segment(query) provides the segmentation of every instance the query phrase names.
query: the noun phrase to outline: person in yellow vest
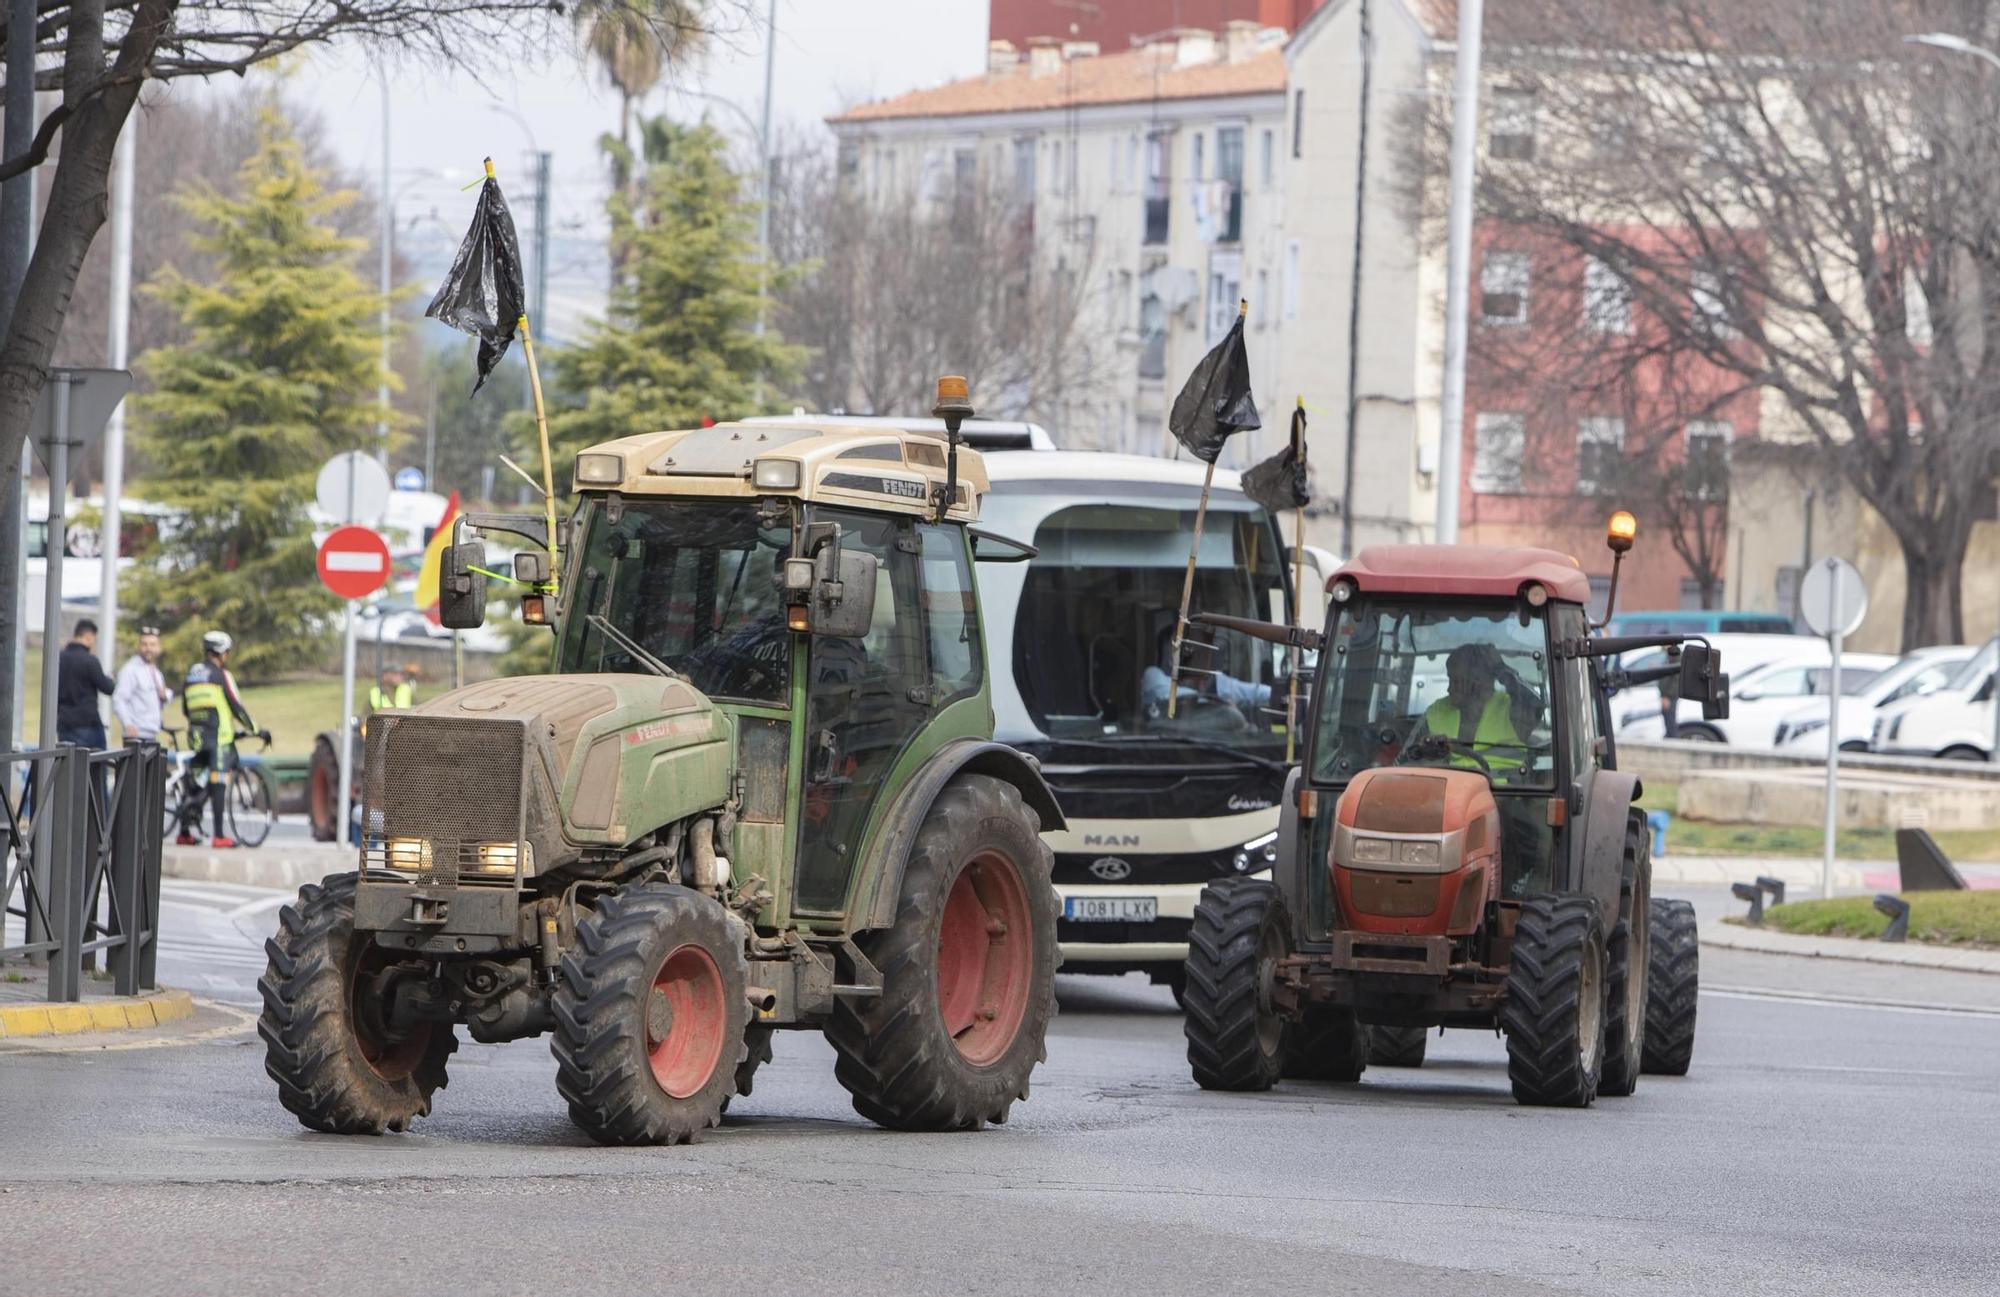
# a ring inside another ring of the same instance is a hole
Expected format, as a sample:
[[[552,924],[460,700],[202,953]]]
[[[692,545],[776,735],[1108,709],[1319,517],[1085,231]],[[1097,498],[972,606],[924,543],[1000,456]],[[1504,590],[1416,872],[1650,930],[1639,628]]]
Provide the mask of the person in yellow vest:
[[[368,699],[371,714],[387,710],[399,710],[408,709],[414,705],[414,686],[404,678],[403,670],[393,664],[382,668],[378,683],[370,688]]]
[[[1496,683],[1505,669],[1498,652],[1489,644],[1469,644],[1453,649],[1447,658],[1448,693],[1426,709],[1420,730],[1411,736],[1410,747],[1425,737],[1443,738],[1456,746],[1450,764],[1478,769],[1482,764],[1471,755],[1475,751],[1493,771],[1518,769],[1522,762],[1522,729],[1532,729],[1532,716],[1521,716],[1531,700],[1514,698]]]
[[[203,658],[188,670],[181,701],[195,752],[188,777],[193,781],[206,771],[207,799],[213,815],[215,848],[233,848],[237,844],[226,834],[225,823],[228,772],[236,766],[235,738],[240,733],[260,733],[243,704],[226,664],[234,642],[226,632],[212,631],[202,636]],[[190,797],[187,804],[192,807],[192,820],[182,820],[176,841],[179,846],[195,845],[200,824],[200,803]]]

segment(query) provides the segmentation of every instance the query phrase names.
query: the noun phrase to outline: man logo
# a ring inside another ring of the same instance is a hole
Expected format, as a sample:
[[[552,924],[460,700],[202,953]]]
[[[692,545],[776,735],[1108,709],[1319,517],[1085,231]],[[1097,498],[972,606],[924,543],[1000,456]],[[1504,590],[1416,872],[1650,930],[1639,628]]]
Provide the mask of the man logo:
[[[1097,859],[1088,868],[1093,875],[1106,882],[1115,882],[1127,879],[1131,875],[1132,869],[1130,863],[1120,858],[1107,856]]]

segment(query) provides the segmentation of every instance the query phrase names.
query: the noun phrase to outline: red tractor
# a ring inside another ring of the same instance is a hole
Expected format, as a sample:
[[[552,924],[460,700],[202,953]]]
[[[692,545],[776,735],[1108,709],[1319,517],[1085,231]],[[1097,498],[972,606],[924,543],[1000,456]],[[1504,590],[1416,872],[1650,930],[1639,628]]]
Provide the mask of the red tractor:
[[[1307,740],[1284,796],[1277,865],[1270,880],[1228,878],[1207,886],[1195,912],[1184,1024],[1193,1076],[1205,1089],[1264,1090],[1283,1077],[1354,1082],[1369,1062],[1418,1064],[1430,1027],[1468,1027],[1505,1032],[1513,1094],[1523,1104],[1587,1107],[1597,1095],[1631,1095],[1642,1072],[1685,1074],[1692,1054],[1698,968],[1692,907],[1650,896],[1649,842],[1637,776],[1617,769],[1607,699],[1612,688],[1655,681],[1701,703],[1707,717],[1726,716],[1727,684],[1716,652],[1696,636],[1597,637],[1587,616],[1591,585],[1573,557],[1545,549],[1389,545],[1365,550],[1333,576],[1325,633],[1226,617],[1199,620],[1320,654]],[[1641,674],[1617,670],[1616,655],[1664,645],[1673,664]],[[1637,530],[1630,514],[1612,518],[1613,577]]]

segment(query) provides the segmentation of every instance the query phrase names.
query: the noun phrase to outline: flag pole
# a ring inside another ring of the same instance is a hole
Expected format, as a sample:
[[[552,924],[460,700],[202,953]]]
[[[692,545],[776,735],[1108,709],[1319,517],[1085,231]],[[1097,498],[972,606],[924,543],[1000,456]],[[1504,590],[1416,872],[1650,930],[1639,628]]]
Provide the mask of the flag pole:
[[[516,322],[522,337],[526,362],[530,377],[539,435],[546,527],[546,540],[549,563],[549,584],[552,589],[557,579],[556,525],[551,463],[552,459],[542,386],[540,382],[534,346],[527,315],[523,313]]]
[[[1293,646],[1287,703],[1287,765],[1296,758],[1298,682],[1303,653],[1302,647]],[[1303,555],[1304,517],[1303,506],[1298,506],[1295,510],[1294,562],[1294,603],[1295,627],[1304,628]],[[1292,422],[1292,445],[1294,460],[1299,472],[1304,472],[1302,439],[1299,419],[1295,417]],[[1303,412],[1303,395],[1298,395],[1297,408]]]

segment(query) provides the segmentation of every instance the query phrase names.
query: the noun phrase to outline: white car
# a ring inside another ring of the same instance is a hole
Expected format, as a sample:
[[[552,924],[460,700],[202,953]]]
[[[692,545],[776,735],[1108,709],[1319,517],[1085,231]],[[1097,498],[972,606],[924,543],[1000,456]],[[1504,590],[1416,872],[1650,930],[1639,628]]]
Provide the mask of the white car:
[[[1888,755],[1932,757],[1985,761],[1992,751],[1994,673],[1997,645],[1991,640],[1961,666],[1959,674],[1944,687],[1928,695],[1904,699],[1880,710],[1869,745],[1872,751]]]
[[[1773,663],[1785,662],[1809,666],[1830,664],[1830,649],[1826,641],[1806,636],[1754,634],[1718,634],[1703,637],[1720,653],[1722,669],[1730,676],[1732,718],[1738,715],[1736,699],[1754,676]],[[1665,736],[1659,689],[1654,684],[1620,690],[1610,704],[1619,737],[1654,740]],[[1703,721],[1699,704],[1683,699],[1678,710],[1680,737],[1744,743],[1749,741],[1730,736],[1729,722]],[[1665,664],[1666,650],[1639,650],[1621,663],[1628,670],[1641,671]],[[1783,709],[1779,709],[1771,718],[1761,743],[1766,746]],[[1862,655],[1843,654],[1844,665]],[[1795,703],[1809,692],[1803,689],[1789,701]]]
[[[1915,650],[1872,678],[1843,676],[1842,697],[1838,700],[1839,744],[1843,751],[1867,751],[1878,711],[1901,701],[1929,696],[1945,689],[1979,650],[1960,644]],[[1782,718],[1772,742],[1777,749],[1822,757],[1827,752],[1828,724],[1834,700],[1816,696]]]

